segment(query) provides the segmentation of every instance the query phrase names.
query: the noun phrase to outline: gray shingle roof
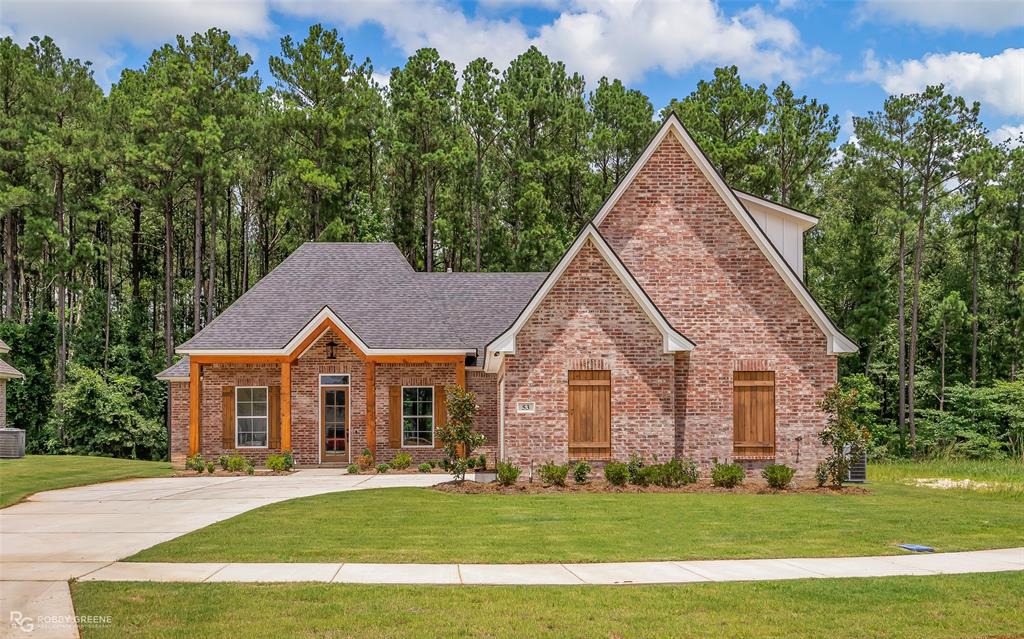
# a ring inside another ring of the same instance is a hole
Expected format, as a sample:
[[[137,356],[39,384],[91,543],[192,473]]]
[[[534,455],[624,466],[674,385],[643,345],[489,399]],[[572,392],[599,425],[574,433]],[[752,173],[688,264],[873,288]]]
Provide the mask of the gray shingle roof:
[[[156,375],[157,379],[165,380],[178,379],[187,379],[190,374],[190,363],[188,355],[182,357],[170,366]]]
[[[512,323],[548,274],[542,273],[416,273],[393,243],[305,243],[180,348],[238,350],[282,348],[326,305],[371,348],[408,349],[477,349],[482,358],[485,345]]]
[[[23,374],[15,368],[0,358],[0,379],[10,379],[15,378],[19,379],[24,378]]]

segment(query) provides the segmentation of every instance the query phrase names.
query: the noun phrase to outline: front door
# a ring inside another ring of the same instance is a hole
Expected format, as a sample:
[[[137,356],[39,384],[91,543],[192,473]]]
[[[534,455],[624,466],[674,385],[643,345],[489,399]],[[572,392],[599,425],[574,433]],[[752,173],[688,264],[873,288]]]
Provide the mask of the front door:
[[[340,462],[347,461],[348,455],[348,387],[331,387],[321,387],[322,462]]]

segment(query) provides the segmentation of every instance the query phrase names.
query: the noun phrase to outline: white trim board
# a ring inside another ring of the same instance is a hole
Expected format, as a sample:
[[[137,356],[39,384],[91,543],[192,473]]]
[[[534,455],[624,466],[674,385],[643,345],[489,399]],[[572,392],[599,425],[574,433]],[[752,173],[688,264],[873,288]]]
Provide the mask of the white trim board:
[[[504,355],[516,355],[516,337],[560,279],[574,259],[587,244],[593,245],[619,279],[647,317],[662,335],[664,353],[669,353],[694,350],[695,345],[683,335],[674,329],[607,243],[593,224],[587,224],[533,297],[511,326],[488,344],[485,365],[486,372],[497,373]]]
[[[640,157],[599,210],[592,223],[598,228],[652,156],[663,140],[671,133],[678,141],[787,285],[827,339],[827,350],[828,354],[851,353],[858,351],[857,345],[840,331],[813,298],[800,279],[740,201],[737,194],[728,186],[684,128],[675,114],[671,113]],[[773,206],[783,213],[790,214],[791,209],[765,201],[767,206]]]

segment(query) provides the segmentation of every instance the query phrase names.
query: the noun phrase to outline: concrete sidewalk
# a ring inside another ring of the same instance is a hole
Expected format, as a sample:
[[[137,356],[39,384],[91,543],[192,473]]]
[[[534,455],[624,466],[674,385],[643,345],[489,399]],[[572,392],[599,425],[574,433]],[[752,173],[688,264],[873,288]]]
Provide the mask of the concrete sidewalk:
[[[665,584],[822,578],[909,576],[1011,571],[1024,571],[1024,548],[933,554],[861,557],[603,563],[565,564],[381,564],[347,563],[153,563],[117,562],[99,568],[81,577],[80,581],[147,581],[204,583],[299,582],[384,584],[509,585],[584,585]]]

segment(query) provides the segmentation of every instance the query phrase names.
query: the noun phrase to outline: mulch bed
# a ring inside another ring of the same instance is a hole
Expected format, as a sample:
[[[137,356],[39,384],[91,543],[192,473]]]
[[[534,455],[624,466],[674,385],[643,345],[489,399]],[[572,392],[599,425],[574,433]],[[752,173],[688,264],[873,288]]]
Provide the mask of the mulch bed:
[[[817,487],[814,483],[794,485],[784,490],[772,489],[762,482],[748,482],[731,489],[712,486],[710,482],[705,480],[693,484],[672,488],[657,486],[644,487],[632,485],[621,487],[614,486],[602,480],[596,480],[580,485],[570,481],[564,487],[546,486],[539,482],[520,482],[512,486],[502,486],[496,482],[482,483],[471,481],[458,482],[453,481],[433,486],[432,489],[441,492],[463,494],[546,494],[569,493],[709,493],[754,494],[819,494],[842,495],[867,494],[869,490],[860,486],[845,486],[841,488]]]

